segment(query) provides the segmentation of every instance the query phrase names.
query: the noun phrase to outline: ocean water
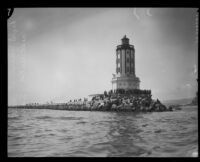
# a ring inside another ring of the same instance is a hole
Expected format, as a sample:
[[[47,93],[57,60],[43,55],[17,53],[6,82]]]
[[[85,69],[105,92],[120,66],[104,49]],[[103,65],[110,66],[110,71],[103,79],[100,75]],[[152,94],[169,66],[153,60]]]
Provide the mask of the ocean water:
[[[90,157],[188,157],[197,156],[198,148],[198,125],[197,106],[184,106],[182,110],[171,112],[149,112],[145,113],[115,112],[102,112],[80,111],[41,110],[37,109],[27,110],[29,109],[8,109],[8,157]]]

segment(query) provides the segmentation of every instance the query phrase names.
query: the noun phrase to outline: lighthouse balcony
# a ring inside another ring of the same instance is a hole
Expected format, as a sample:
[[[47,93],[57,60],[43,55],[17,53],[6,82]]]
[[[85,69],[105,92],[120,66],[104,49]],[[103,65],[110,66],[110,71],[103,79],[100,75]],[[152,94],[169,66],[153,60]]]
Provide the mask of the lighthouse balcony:
[[[129,44],[125,45],[119,45],[118,44],[117,49],[125,47],[134,48],[134,46]]]
[[[123,81],[129,81],[140,82],[140,79],[138,77],[134,76],[121,76],[119,77],[115,76],[112,78],[112,82]]]

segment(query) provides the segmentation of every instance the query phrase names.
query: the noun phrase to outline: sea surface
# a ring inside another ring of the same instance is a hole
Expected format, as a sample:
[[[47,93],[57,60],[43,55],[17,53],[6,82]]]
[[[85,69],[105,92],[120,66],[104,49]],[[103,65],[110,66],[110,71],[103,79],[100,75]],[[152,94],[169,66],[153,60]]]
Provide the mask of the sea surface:
[[[123,112],[102,112],[80,111],[71,111],[36,109],[18,109],[8,108],[8,157],[90,157],[191,157],[197,156],[198,148],[198,125],[197,106],[183,106],[182,110],[171,112],[149,112],[145,113]]]

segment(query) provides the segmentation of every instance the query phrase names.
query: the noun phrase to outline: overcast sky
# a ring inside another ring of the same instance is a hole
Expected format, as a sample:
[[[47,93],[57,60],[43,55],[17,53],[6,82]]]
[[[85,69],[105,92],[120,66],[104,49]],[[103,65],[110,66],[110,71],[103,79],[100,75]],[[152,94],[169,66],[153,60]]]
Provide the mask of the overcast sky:
[[[198,65],[197,58],[197,12],[197,8],[26,8],[17,8],[8,22],[8,105],[23,104],[32,102],[45,103],[48,101],[59,102],[65,102],[74,99],[86,97],[90,94],[101,93],[105,90],[110,90],[112,87],[111,83],[112,75],[115,71],[115,55],[116,46],[121,44],[121,38],[126,34],[130,40],[130,44],[135,45],[135,50],[136,76],[141,79],[140,89],[152,89],[153,98],[163,100],[185,98],[195,96],[197,89],[197,69]]]

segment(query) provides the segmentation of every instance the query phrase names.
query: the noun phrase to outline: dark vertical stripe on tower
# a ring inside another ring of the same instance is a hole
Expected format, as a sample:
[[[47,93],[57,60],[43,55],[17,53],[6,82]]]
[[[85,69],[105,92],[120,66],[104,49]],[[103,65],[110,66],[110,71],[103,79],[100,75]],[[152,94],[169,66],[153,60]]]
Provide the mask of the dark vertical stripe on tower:
[[[130,71],[129,72],[131,75],[131,48],[129,51],[129,61],[130,65],[129,69]]]
[[[126,54],[127,50],[125,48],[125,75],[126,73]]]
[[[134,73],[134,50],[132,48],[132,68],[131,66],[132,70],[133,75]]]
[[[118,54],[118,50],[116,50],[116,75],[118,71],[117,68],[117,67],[118,57],[117,59]]]
[[[120,74],[122,74],[122,50],[120,48]]]
[[[135,50],[133,50],[133,59],[134,63],[133,61],[134,74],[135,75]]]
[[[131,47],[130,49],[130,56],[129,54],[130,60],[130,74],[132,72],[131,65]]]

